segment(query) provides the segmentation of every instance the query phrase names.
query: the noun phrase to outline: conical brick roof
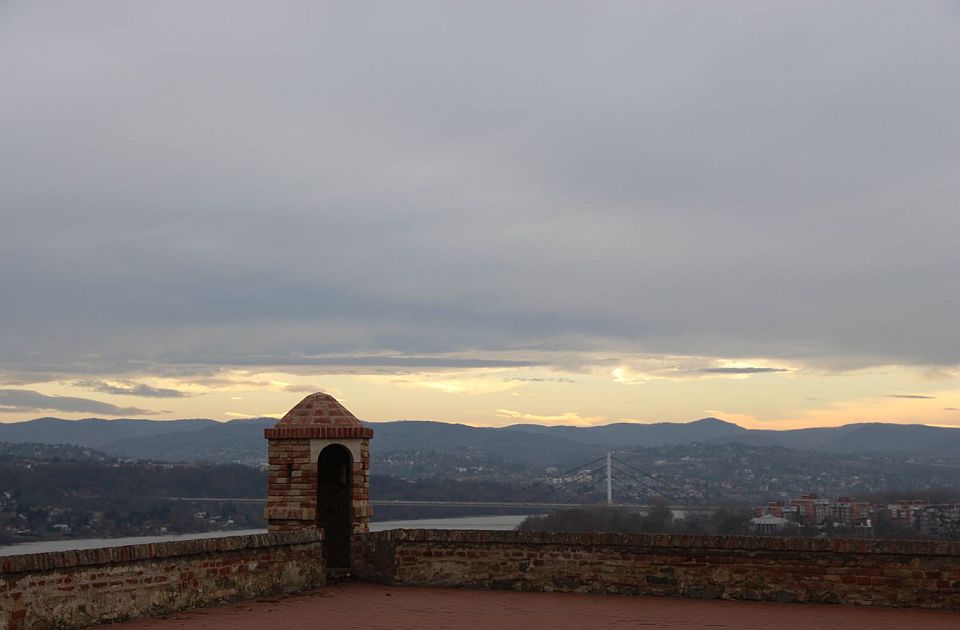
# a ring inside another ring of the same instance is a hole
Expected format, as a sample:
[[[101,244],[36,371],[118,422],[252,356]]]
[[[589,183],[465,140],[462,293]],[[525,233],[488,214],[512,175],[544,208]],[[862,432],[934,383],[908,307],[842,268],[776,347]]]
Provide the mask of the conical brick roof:
[[[285,438],[297,439],[306,438],[372,438],[373,430],[365,427],[358,419],[332,396],[326,393],[318,392],[307,396],[287,413],[274,427],[265,430],[265,435],[268,439]]]
[[[313,426],[336,427],[362,427],[361,422],[332,396],[326,393],[318,392],[306,397],[294,407],[279,421],[277,426]]]

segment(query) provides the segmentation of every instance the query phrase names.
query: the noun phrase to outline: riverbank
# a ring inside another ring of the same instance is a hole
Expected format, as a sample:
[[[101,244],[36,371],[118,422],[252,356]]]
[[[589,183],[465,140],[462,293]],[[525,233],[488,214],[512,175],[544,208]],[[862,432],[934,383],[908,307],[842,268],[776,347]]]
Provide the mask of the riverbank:
[[[77,539],[29,542],[0,546],[0,556],[96,548],[203,538],[209,538],[264,533],[266,529],[245,529],[241,530],[221,530],[212,532],[172,535],[133,537]],[[386,521],[374,522],[370,524],[370,531],[382,531],[392,529],[468,529],[491,530],[513,530],[527,515],[499,515],[497,516],[478,516],[453,518]]]

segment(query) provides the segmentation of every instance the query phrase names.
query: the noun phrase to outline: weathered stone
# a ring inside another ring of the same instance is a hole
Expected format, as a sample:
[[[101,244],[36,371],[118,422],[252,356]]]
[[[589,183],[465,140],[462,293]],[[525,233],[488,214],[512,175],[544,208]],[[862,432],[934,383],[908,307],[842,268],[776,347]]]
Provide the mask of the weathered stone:
[[[325,569],[322,553],[322,533],[314,528],[291,532],[201,539],[3,557],[0,566],[0,630],[19,630],[27,628],[77,628],[95,624],[218,604],[227,601],[296,592],[324,585]]]
[[[626,594],[883,606],[905,606],[960,609],[960,580],[945,578],[960,570],[960,543],[882,540],[856,540],[678,535],[468,531],[456,530],[394,530],[356,536],[355,546],[363,556],[356,559],[355,572],[359,579],[380,583],[477,588]],[[892,575],[914,575],[913,581]]]

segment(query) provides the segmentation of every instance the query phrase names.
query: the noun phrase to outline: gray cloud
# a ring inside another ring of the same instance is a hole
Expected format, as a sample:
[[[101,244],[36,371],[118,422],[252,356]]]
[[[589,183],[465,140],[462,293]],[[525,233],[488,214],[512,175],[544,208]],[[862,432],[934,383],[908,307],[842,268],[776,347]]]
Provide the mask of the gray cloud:
[[[28,370],[22,371],[13,370],[0,374],[0,385],[11,385],[16,386],[60,380],[59,376],[52,374]]]
[[[960,411],[960,409],[953,407],[948,407],[943,409],[946,411]]]
[[[0,107],[1,269],[0,368],[95,374],[160,370],[175,365],[259,365],[263,357],[286,357],[290,365],[311,366],[310,355],[483,356],[487,352],[656,353],[718,357],[760,356],[842,366],[960,363],[960,294],[955,290],[960,187],[959,23],[951,6],[879,0],[798,3],[769,10],[767,2],[513,3],[378,5],[351,3],[138,3],[96,0],[82,3],[3,3],[0,7]]]
[[[191,394],[173,389],[163,388],[159,388],[140,383],[124,383],[120,385],[114,385],[100,380],[92,379],[74,381],[75,386],[87,388],[104,393],[119,395],[127,395],[154,398],[179,398],[191,396]]]
[[[326,356],[306,357],[289,355],[287,356],[243,357],[226,358],[226,362],[232,365],[272,365],[354,367],[414,368],[421,369],[438,368],[442,369],[455,368],[478,368],[523,367],[537,365],[530,361],[472,358],[450,357],[389,356]]]
[[[920,395],[912,394],[885,394],[884,397],[892,398],[911,399],[935,399],[935,396]]]
[[[766,373],[785,372],[790,371],[786,368],[758,367],[716,367],[714,368],[703,368],[698,371],[705,373],[726,374],[753,374]]]
[[[22,412],[55,411],[81,413],[88,413],[111,416],[130,416],[149,415],[156,412],[135,407],[119,407],[115,405],[91,399],[77,397],[59,396],[49,396],[32,390],[0,389],[0,410],[7,412]]]

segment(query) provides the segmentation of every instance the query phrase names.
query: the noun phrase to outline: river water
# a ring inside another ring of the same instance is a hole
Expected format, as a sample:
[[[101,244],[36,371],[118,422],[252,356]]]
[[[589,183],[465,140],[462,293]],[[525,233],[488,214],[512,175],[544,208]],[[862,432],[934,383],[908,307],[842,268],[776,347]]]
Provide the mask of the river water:
[[[267,530],[255,529],[248,529],[190,534],[115,538],[104,538],[46,541],[33,542],[4,546],[0,546],[0,556],[117,546],[202,538],[231,536],[263,533]],[[527,517],[523,515],[502,515],[498,516],[477,516],[454,518],[392,521],[371,522],[370,531],[380,531],[403,528],[412,529],[469,529],[492,530],[512,530]]]

